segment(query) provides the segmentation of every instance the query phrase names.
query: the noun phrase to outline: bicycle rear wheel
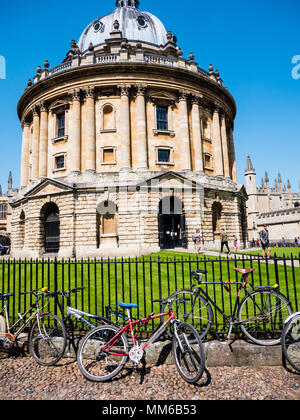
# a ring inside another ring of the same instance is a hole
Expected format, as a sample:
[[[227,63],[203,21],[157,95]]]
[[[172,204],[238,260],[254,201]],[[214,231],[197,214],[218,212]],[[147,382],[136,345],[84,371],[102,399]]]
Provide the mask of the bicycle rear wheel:
[[[205,365],[205,355],[204,348],[199,335],[195,328],[191,325],[186,323],[179,323],[174,326],[175,329],[173,339],[173,353],[176,366],[181,377],[187,382],[191,384],[195,383],[200,379],[203,374]]]
[[[40,315],[39,319],[36,319],[30,330],[28,339],[29,343],[29,349],[32,356],[40,365],[47,366],[52,366],[59,362],[63,356],[66,348],[67,340],[67,335],[65,325],[59,317],[50,313]]]
[[[284,328],[281,341],[283,353],[285,358],[294,369],[300,372],[300,314],[296,314],[288,323]]]
[[[256,290],[245,297],[239,307],[237,316],[242,332],[253,342],[260,345],[270,346],[280,344],[281,337],[285,319],[292,314],[292,309],[290,304],[282,294],[270,289],[259,289],[261,290]]]
[[[111,379],[117,375],[123,368],[128,359],[128,342],[126,337],[123,333],[114,338],[120,329],[111,325],[104,325],[92,330],[84,337],[80,343],[77,355],[77,360],[79,368],[84,377],[89,380],[95,382],[103,382]]]

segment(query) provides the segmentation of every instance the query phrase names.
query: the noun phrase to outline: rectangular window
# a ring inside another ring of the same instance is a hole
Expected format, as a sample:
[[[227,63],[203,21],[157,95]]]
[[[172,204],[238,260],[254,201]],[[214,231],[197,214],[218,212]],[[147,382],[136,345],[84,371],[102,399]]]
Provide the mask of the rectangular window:
[[[169,163],[170,161],[170,150],[158,149],[158,162],[161,163]]]
[[[110,164],[112,165],[116,163],[115,149],[112,147],[107,147],[109,148],[104,148],[103,151],[102,163]]]
[[[160,130],[168,130],[168,108],[166,107],[157,107],[157,129]]]
[[[2,220],[6,220],[7,218],[7,204],[0,204],[0,219]]]
[[[61,114],[57,114],[57,136],[58,138],[66,136],[65,135],[65,114],[63,113]]]
[[[58,156],[56,157],[55,158],[55,169],[59,170],[60,169],[65,169],[65,156]]]

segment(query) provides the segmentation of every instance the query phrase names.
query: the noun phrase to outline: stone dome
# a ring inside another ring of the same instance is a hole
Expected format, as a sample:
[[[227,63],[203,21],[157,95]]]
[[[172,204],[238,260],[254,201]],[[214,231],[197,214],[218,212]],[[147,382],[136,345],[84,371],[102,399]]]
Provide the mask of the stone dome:
[[[114,25],[117,20],[119,26],[118,31],[122,32],[122,36],[128,40],[128,42],[142,42],[156,46],[165,45],[167,42],[167,32],[162,22],[155,16],[148,12],[143,12],[137,9],[138,1],[117,1],[117,7],[115,11],[105,16],[96,19],[86,27],[79,40],[78,45],[81,52],[86,51],[91,43],[95,46],[97,46],[105,43],[105,40],[110,38],[110,33],[116,29]]]

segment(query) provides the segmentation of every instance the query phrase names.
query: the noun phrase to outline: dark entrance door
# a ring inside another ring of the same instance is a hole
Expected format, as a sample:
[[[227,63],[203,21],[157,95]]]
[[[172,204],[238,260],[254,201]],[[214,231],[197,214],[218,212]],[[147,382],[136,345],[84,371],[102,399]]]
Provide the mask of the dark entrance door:
[[[60,229],[59,212],[58,208],[55,204],[51,204],[48,208],[46,212],[45,219],[45,253],[56,253],[59,251],[60,243]]]
[[[159,232],[160,248],[165,249],[173,249],[177,247],[186,247],[187,245],[186,241],[185,224],[185,217],[182,213],[182,202],[178,198],[174,197],[166,197],[160,202],[159,211]]]

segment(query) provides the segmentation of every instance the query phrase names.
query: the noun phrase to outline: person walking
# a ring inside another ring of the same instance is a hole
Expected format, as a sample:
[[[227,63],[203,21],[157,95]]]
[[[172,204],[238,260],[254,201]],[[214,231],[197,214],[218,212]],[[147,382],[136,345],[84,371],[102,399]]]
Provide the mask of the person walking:
[[[222,228],[221,231],[220,240],[221,238],[221,254],[223,251],[224,246],[226,246],[229,254],[231,253],[229,247],[228,242],[228,238],[227,233],[226,233],[224,228]]]
[[[194,234],[192,238],[195,244],[196,249],[196,253],[199,254],[201,249],[201,241],[202,237],[201,239],[200,229],[197,229],[195,234]]]
[[[263,229],[260,233],[260,238],[262,249],[262,255],[264,259],[265,257],[265,252],[266,248],[268,250],[267,259],[271,258],[270,257],[271,250],[271,246],[269,240],[269,232],[266,225],[265,224]]]

